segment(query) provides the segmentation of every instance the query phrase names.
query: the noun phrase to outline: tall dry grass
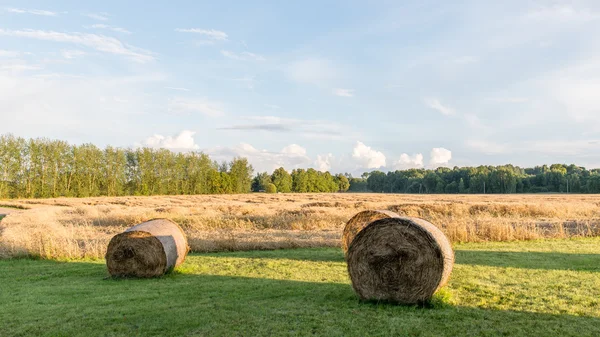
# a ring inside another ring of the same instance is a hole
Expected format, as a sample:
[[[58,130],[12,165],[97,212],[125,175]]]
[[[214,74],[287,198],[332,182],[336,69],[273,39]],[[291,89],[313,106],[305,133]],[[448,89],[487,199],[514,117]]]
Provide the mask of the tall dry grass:
[[[185,229],[192,251],[211,251],[339,246],[344,223],[357,212],[368,209],[388,209],[403,215],[423,218],[440,227],[453,242],[526,240],[541,238],[564,238],[576,236],[600,236],[600,196],[576,195],[517,195],[483,196],[344,194],[254,194],[244,195],[137,197],[24,200],[0,202],[2,206],[29,208],[9,215],[0,222],[0,257],[37,256],[44,258],[102,258],[110,237],[133,225],[154,218],[171,218]]]

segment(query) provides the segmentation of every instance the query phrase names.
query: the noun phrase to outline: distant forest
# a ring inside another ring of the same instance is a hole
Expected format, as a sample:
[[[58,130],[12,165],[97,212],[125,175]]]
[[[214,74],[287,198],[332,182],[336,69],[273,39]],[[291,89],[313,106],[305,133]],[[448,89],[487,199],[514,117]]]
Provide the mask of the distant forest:
[[[148,195],[215,194],[261,192],[273,193],[346,192],[413,193],[600,193],[600,169],[589,170],[575,165],[554,164],[522,169],[511,165],[456,168],[418,169],[400,170],[386,173],[379,171],[365,173],[359,178],[346,173],[333,175],[328,172],[320,172],[312,168],[287,171],[280,167],[270,174],[266,172],[256,174],[246,158],[234,158],[229,162],[218,163],[202,152],[177,153],[164,149],[139,148],[131,149],[108,147],[102,149],[91,144],[71,145],[63,141],[43,139],[25,139],[4,134],[0,139],[0,198],[28,198]]]

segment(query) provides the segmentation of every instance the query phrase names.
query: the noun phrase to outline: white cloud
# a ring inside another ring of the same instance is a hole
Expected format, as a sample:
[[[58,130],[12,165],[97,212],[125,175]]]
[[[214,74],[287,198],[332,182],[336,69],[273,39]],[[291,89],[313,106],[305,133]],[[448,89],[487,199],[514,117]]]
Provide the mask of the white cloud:
[[[186,151],[187,150],[196,150],[200,148],[195,142],[193,136],[196,133],[188,130],[184,130],[175,136],[165,136],[156,134],[146,139],[142,144],[143,146],[153,148],[162,148],[172,150]]]
[[[430,165],[432,168],[436,168],[442,166],[448,166],[449,162],[452,158],[452,153],[451,151],[444,148],[433,148],[430,154]]]
[[[292,144],[283,148],[280,152],[276,152],[265,150],[260,150],[249,144],[245,143],[241,143],[232,147],[216,147],[204,151],[217,161],[228,161],[237,156],[246,157],[255,170],[255,172],[273,172],[276,168],[283,167],[289,171],[296,168],[306,168],[311,164],[311,160],[306,154],[306,149],[296,144]]]
[[[99,51],[117,55],[125,56],[137,62],[145,62],[154,60],[154,57],[150,55],[150,52],[131,46],[125,44],[114,38],[101,35],[77,33],[62,33],[53,31],[33,30],[10,30],[0,29],[0,35],[25,38],[29,38],[41,40],[75,44],[85,46]]]
[[[188,33],[193,33],[201,35],[206,37],[212,40],[222,41],[226,41],[228,40],[228,36],[225,32],[212,29],[206,30],[208,29],[192,28],[186,29],[178,28],[174,31]]]
[[[34,65],[28,64],[19,60],[15,62],[13,62],[0,64],[0,70],[10,71],[14,72],[31,71],[40,70],[43,68],[38,65]]]
[[[296,144],[292,144],[283,148],[281,152],[284,154],[299,156],[306,156],[306,149]]]
[[[30,14],[44,16],[56,16],[57,14],[58,13],[46,10],[29,9],[13,8],[6,8],[5,11],[7,12],[21,14]]]
[[[400,159],[394,163],[394,169],[399,170],[403,170],[415,168],[422,168],[424,165],[423,158],[424,158],[422,154],[416,154],[412,157],[405,153],[401,154]]]
[[[321,86],[335,79],[338,75],[334,65],[329,60],[314,58],[310,58],[301,61],[295,62],[288,66],[285,70],[288,77],[297,82],[304,83],[313,84]]]
[[[188,92],[191,90],[183,87],[167,87],[169,86],[165,87],[165,89],[169,89],[179,91],[183,91]]]
[[[454,109],[451,108],[447,106],[445,106],[436,98],[426,98],[425,100],[424,98],[424,103],[430,108],[435,110],[447,116],[454,115],[455,113]]]
[[[386,165],[386,159],[385,155],[381,152],[374,150],[370,147],[359,141],[357,141],[353,149],[352,157],[355,161],[361,168],[365,168],[367,169],[385,167]]]
[[[333,89],[333,94],[337,96],[344,97],[353,97],[354,95],[354,90],[352,89],[348,89],[337,88]]]
[[[277,105],[273,104],[264,104],[264,106],[270,109],[280,109],[281,107]]]
[[[325,120],[308,120],[284,118],[276,116],[251,116],[241,118],[253,122],[251,123],[232,125],[219,128],[222,130],[233,130],[250,131],[254,132],[258,130],[272,132],[292,132],[301,134],[304,138],[332,140],[345,140],[348,134],[354,134],[349,126],[343,125],[338,122],[334,122]]]
[[[87,26],[83,26],[86,28],[99,29],[103,29],[110,30],[116,32],[127,34],[132,34],[132,32],[126,29],[121,27],[117,27],[104,24],[93,24],[95,25]]]
[[[595,20],[600,18],[600,14],[594,12],[589,9],[578,9],[566,4],[556,4],[552,6],[541,7],[526,14],[525,16],[525,20],[560,22],[585,22]]]
[[[39,71],[39,66],[21,63],[19,68],[23,70],[0,70],[0,108],[2,119],[0,126],[0,133],[10,132],[25,137],[48,137],[78,143],[98,141],[103,137],[111,144],[131,144],[131,139],[144,139],[150,132],[143,123],[137,123],[134,128],[124,126],[132,125],[132,118],[139,118],[141,114],[153,112],[159,113],[165,106],[159,106],[162,102],[155,97],[147,94],[150,88],[156,88],[157,82],[164,81],[164,76],[154,73],[146,73],[142,75],[124,76],[117,74],[102,76],[89,75],[85,76],[77,76],[70,74],[52,73],[47,70]]]
[[[239,54],[232,52],[224,50],[221,50],[221,54],[226,57],[229,58],[237,60],[248,60],[261,61],[265,61],[264,57],[260,55],[248,52],[243,52]]]
[[[169,105],[168,112],[175,114],[187,114],[195,112],[198,112],[207,116],[214,117],[221,116],[225,114],[223,110],[222,104],[218,102],[214,102],[204,98],[188,98],[178,97],[170,100]]]
[[[20,55],[20,52],[16,51],[6,50],[0,50],[0,57],[7,57],[11,58],[16,57]]]
[[[83,14],[83,15],[93,19],[101,21],[105,21],[109,20],[109,14],[104,12],[100,13],[93,13]]]
[[[325,155],[317,155],[317,158],[314,163],[315,167],[318,171],[325,172],[331,170],[333,158],[334,158],[333,154],[329,153]]]
[[[84,51],[78,50],[62,50],[61,53],[63,57],[69,59],[73,59],[79,57],[80,57],[86,54]]]

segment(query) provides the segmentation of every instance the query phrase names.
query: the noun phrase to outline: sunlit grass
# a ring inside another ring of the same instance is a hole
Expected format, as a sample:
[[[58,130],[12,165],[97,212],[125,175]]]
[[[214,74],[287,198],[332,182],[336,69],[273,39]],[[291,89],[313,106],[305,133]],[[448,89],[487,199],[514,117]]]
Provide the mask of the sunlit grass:
[[[323,336],[408,335],[439,336],[477,335],[596,336],[600,334],[600,238],[586,239],[456,245],[456,265],[449,285],[436,295],[432,308],[406,307],[359,302],[351,289],[341,249],[329,248],[202,254],[192,254],[175,273],[165,277],[147,280],[127,279],[120,280],[108,279],[104,261],[62,262],[24,259],[0,261],[0,319],[3,335],[68,335],[93,336],[97,335],[228,336],[319,335]]]

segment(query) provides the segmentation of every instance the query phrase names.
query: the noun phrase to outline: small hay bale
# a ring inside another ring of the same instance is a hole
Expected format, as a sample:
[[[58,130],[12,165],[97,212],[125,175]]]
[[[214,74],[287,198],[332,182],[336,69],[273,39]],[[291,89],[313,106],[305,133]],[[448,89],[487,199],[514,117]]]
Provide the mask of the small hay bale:
[[[416,304],[428,302],[435,292],[447,282],[451,273],[454,262],[454,253],[450,243],[444,234],[432,224],[422,219],[403,217],[392,217],[377,220],[371,223],[358,233],[350,245],[347,256],[348,268],[353,288],[362,300],[370,300],[383,301],[404,304]]]
[[[173,221],[166,219],[155,219],[134,226],[113,237],[109,243],[105,258],[110,275],[122,277],[153,277],[160,276],[170,271],[184,261],[189,249],[186,237],[182,229]]]
[[[343,252],[347,255],[348,248],[355,237],[360,231],[372,222],[383,218],[398,217],[400,216],[392,211],[382,210],[367,210],[358,213],[347,222],[344,229],[342,237],[342,246]]]

